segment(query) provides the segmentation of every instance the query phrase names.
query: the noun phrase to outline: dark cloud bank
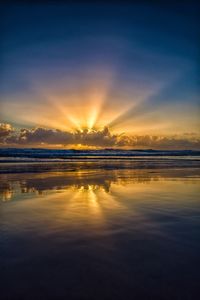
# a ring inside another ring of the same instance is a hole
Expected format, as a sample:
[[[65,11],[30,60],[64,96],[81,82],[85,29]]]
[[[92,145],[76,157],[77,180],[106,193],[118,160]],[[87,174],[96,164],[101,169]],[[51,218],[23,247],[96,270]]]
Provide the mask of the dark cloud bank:
[[[126,135],[112,134],[106,126],[103,130],[94,130],[89,132],[88,130],[78,131],[73,132],[63,131],[56,129],[37,128],[29,129],[22,129],[18,131],[12,128],[10,124],[0,123],[0,146],[19,146],[23,147],[32,146],[55,146],[59,145],[64,146],[78,145],[79,144],[87,146],[105,147],[138,148],[167,149],[200,149],[200,138],[186,134],[182,137],[176,136],[157,136],[145,135],[141,136],[135,135],[130,136]]]

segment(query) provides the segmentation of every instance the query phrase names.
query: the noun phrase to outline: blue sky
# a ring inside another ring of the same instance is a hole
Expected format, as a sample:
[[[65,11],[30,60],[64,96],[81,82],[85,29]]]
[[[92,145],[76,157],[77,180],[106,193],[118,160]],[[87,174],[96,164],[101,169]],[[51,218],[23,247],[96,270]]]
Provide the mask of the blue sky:
[[[119,2],[107,4],[105,2],[65,4],[61,1],[56,4],[31,4],[27,5],[17,4],[2,6],[1,25],[2,29],[0,102],[1,110],[0,117],[3,123],[8,123],[18,128],[42,127],[63,129],[64,115],[66,116],[66,130],[75,129],[72,127],[87,127],[90,122],[95,127],[109,126],[113,132],[123,131],[129,134],[170,134],[199,133],[199,122],[198,118],[199,110],[198,88],[199,62],[198,58],[199,50],[199,24],[198,17],[199,5],[191,2],[186,4],[151,4],[145,1],[139,1],[123,4]],[[96,119],[91,122],[92,116],[95,110]],[[52,119],[53,114],[55,119],[53,123],[44,120]],[[75,126],[68,120],[72,115]],[[31,118],[26,117],[31,111]],[[80,115],[84,111],[84,118]],[[37,115],[40,110],[40,119]]]

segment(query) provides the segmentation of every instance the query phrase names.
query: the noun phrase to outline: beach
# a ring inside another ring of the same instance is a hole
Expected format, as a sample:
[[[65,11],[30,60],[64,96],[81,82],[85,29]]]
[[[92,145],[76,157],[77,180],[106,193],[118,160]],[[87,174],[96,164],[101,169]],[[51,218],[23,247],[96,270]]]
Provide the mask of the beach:
[[[101,160],[81,160],[34,162],[8,161],[0,164],[1,200],[1,218],[0,222],[1,240],[1,250],[0,266],[4,273],[3,284],[1,288],[1,299],[148,299],[194,299],[199,289],[199,261],[200,241],[199,237],[200,223],[200,203],[199,199],[200,183],[200,171],[198,157],[160,158],[137,157],[126,160],[109,160],[105,158]]]

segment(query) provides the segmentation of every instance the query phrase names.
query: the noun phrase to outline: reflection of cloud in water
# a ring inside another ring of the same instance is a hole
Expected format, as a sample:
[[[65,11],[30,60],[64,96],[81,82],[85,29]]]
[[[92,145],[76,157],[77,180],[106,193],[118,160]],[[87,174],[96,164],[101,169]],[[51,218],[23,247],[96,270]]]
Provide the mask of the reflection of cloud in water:
[[[185,214],[188,209],[192,211],[193,207],[198,208],[197,195],[199,180],[199,169],[189,169],[136,170],[132,169],[120,170],[84,170],[64,172],[5,174],[0,175],[1,189],[1,195],[6,199],[5,195],[11,195],[12,202],[1,202],[5,215],[13,221],[8,224],[12,227],[15,223],[15,228],[22,229],[42,238],[51,236],[51,240],[66,240],[75,245],[89,238],[89,243],[96,243],[96,238],[101,236],[108,237],[106,247],[113,249],[117,248],[116,236],[129,232],[144,232],[158,236],[167,237],[168,232],[163,232],[163,224],[168,220],[177,220],[185,218]],[[105,243],[100,246],[105,247]]]
[[[193,178],[199,175],[199,170],[195,169],[157,170],[137,170],[132,169],[128,170],[84,170],[65,172],[34,173],[6,174],[0,174],[0,195],[3,201],[11,200],[15,194],[23,194],[30,193],[43,194],[52,191],[60,192],[69,191],[73,191],[73,193],[81,193],[82,197],[88,197],[95,203],[97,197],[99,197],[110,198],[110,189],[113,184],[124,186],[131,184],[147,184],[152,182],[168,180],[170,178],[176,179],[177,178],[189,177]],[[113,198],[109,201],[114,201]]]
[[[8,201],[12,199],[13,191],[13,189],[10,183],[4,182],[2,182],[0,186],[0,196],[2,197],[2,201]]]

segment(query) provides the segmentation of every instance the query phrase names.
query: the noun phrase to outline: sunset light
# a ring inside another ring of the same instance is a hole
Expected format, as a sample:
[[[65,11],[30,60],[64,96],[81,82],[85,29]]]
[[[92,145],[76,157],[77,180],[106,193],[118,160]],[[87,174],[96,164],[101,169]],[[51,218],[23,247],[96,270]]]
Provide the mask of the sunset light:
[[[18,0],[0,2],[1,19],[0,76],[0,272],[1,279],[0,300],[199,300],[200,244],[200,91],[199,87],[200,61],[200,1],[103,0],[99,1],[73,0],[24,1]]]

